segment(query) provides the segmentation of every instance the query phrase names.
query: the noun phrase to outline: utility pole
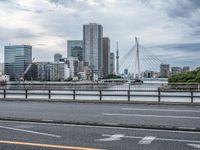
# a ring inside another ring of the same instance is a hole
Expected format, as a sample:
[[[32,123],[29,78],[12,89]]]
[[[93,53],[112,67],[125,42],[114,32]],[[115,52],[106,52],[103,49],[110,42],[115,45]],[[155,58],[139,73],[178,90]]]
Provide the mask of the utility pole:
[[[116,64],[117,71],[116,69],[116,74],[119,75],[119,52],[118,47],[118,43],[117,41],[117,47],[116,56],[117,66]]]

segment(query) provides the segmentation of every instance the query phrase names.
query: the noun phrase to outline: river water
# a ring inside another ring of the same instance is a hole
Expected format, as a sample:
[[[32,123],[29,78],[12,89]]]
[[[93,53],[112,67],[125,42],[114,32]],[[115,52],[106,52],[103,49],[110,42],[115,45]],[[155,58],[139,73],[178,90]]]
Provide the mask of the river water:
[[[146,81],[141,85],[131,85],[127,83],[122,84],[118,85],[112,85],[114,84],[106,85],[102,84],[96,85],[79,84],[75,85],[63,85],[59,86],[58,84],[51,86],[43,84],[39,85],[38,84],[36,88],[31,85],[32,84],[28,85],[28,98],[33,99],[41,99],[48,100],[48,90],[50,86],[51,92],[51,99],[60,100],[60,99],[65,100],[69,100],[73,99],[73,93],[72,89],[76,89],[76,94],[75,99],[78,100],[100,100],[99,91],[97,90],[101,89],[102,91],[102,97],[101,97],[103,101],[128,101],[128,91],[126,90],[132,90],[130,93],[130,101],[154,101],[154,102],[158,101],[158,91],[157,91],[160,86],[163,85],[167,84],[167,81],[163,81],[156,80],[158,81]],[[161,102],[186,102],[190,103],[191,101],[191,92],[161,92]],[[7,89],[16,89],[14,90],[7,90],[6,93],[6,97],[15,99],[18,98],[25,98],[25,92],[24,88],[27,88],[27,84],[26,87],[23,85],[9,85],[11,86]],[[193,101],[196,103],[200,103],[200,93],[198,92],[193,92],[194,96]],[[0,90],[0,98],[3,98],[3,90]],[[42,88],[40,90],[37,88]],[[177,97],[177,96],[181,96],[182,97]]]

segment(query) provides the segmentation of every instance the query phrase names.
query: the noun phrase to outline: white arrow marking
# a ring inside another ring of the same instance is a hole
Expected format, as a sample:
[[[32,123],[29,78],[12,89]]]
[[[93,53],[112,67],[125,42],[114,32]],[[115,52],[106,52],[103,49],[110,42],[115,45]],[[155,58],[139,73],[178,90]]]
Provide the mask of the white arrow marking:
[[[143,139],[139,141],[138,144],[142,144],[147,145],[151,144],[152,142],[156,137],[151,136],[147,136],[143,138],[141,138]]]
[[[122,140],[120,139],[126,135],[122,134],[113,134],[115,135],[110,135],[110,137],[101,139],[97,139],[96,141],[115,141]],[[102,136],[107,136],[103,134]]]
[[[200,144],[187,144],[187,145],[195,148],[200,149]]]

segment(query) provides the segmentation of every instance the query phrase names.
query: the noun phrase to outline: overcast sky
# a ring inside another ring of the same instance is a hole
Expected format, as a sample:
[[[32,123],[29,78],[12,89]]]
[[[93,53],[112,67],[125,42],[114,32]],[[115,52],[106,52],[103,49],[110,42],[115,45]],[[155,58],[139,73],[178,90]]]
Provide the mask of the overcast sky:
[[[37,61],[53,61],[53,55],[56,53],[60,53],[66,56],[67,52],[66,43],[67,40],[78,39],[82,39],[82,25],[92,22],[102,24],[104,29],[104,36],[108,36],[111,40],[111,51],[116,51],[116,41],[119,41],[119,47],[121,59],[134,45],[134,38],[135,36],[139,37],[140,44],[149,49],[161,60],[165,63],[168,63],[179,66],[188,65],[192,67],[200,66],[200,0],[0,0],[0,58],[3,63],[3,57],[4,45],[13,44],[29,44],[33,46],[33,57],[35,57]]]

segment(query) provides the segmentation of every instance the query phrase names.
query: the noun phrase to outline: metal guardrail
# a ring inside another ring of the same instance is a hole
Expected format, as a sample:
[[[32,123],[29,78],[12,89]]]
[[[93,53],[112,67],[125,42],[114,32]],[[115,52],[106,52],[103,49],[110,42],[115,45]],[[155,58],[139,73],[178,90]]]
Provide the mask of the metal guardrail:
[[[10,96],[23,96],[23,99],[30,99],[30,96],[44,96],[48,97],[45,99],[51,100],[56,99],[51,97],[56,96],[64,96],[63,100],[65,97],[70,96],[72,100],[77,100],[77,96],[84,96],[93,97],[93,96],[97,97],[99,101],[103,101],[103,97],[125,97],[127,102],[133,101],[135,101],[130,98],[139,97],[149,98],[152,97],[157,98],[157,102],[161,102],[162,98],[167,98],[165,97],[172,98],[188,98],[190,99],[190,103],[194,103],[194,98],[200,98],[200,94],[198,95],[193,95],[200,92],[196,91],[161,91],[160,89],[156,90],[98,90],[85,90],[87,89],[79,90],[74,90],[76,89],[70,90],[62,90],[54,89],[56,90],[50,89],[39,89],[41,90],[35,89],[25,89],[21,90],[15,89],[1,89],[0,91],[0,95],[3,99],[7,99],[9,95]],[[176,93],[178,95],[170,94],[172,93]],[[18,97],[14,98],[17,99],[17,98]]]

